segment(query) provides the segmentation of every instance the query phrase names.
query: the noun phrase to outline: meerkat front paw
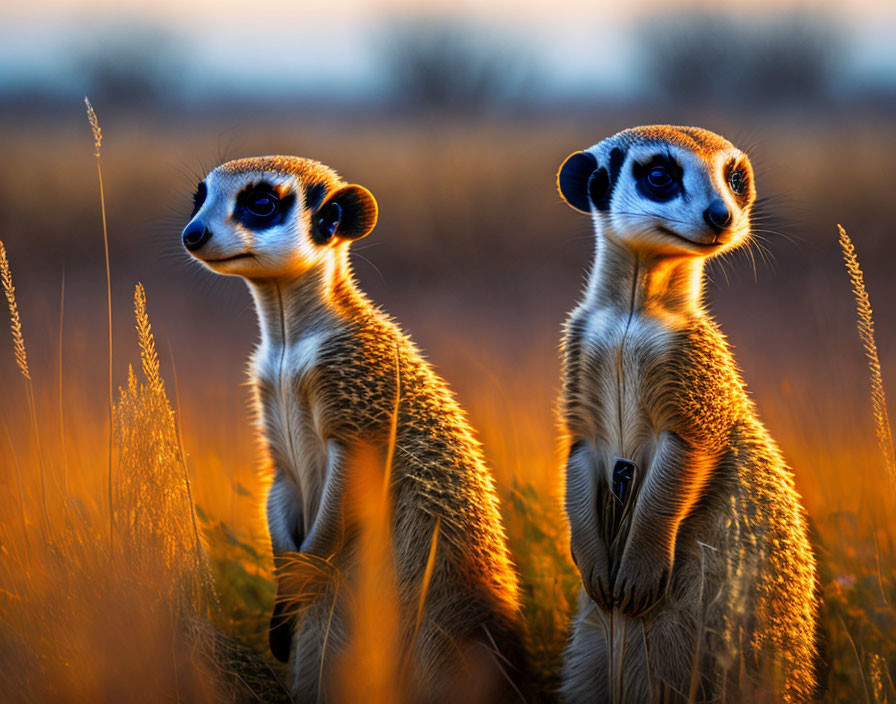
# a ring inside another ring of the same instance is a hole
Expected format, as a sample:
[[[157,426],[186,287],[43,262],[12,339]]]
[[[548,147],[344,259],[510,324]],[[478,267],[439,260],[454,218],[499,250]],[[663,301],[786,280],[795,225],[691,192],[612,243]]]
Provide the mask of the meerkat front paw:
[[[628,615],[636,616],[643,613],[656,603],[663,596],[670,577],[672,566],[671,560],[658,555],[626,550],[624,554],[614,582],[613,597],[614,602],[622,612]]]
[[[605,547],[601,541],[599,544],[592,544],[587,552],[573,549],[572,553],[574,561],[579,570],[583,587],[587,595],[604,610],[610,610],[613,600],[609,577],[609,563]]]
[[[610,586],[608,570],[604,567],[600,567],[595,562],[587,574],[584,570],[581,574],[583,586],[589,597],[599,606],[604,610],[609,610],[612,606],[613,601],[612,592]]]

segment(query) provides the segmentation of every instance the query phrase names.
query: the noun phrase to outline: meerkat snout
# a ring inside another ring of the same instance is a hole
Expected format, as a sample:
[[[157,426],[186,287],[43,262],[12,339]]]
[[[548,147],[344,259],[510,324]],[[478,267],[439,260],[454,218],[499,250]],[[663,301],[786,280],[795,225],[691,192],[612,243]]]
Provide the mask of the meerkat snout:
[[[732,218],[731,214],[725,203],[720,199],[714,199],[703,213],[704,220],[717,235],[722,233],[731,222]]]
[[[185,247],[192,252],[199,250],[211,237],[211,231],[200,221],[192,221],[183,231],[182,239]]]

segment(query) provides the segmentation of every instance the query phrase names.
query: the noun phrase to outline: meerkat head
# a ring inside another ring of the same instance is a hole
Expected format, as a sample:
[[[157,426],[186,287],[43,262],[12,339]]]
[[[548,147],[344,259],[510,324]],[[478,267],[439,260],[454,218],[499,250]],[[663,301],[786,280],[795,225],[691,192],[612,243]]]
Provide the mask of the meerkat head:
[[[633,128],[619,133],[586,150],[573,153],[563,162],[557,177],[559,191],[569,205],[579,211],[592,214],[598,232],[604,236],[622,242],[639,251],[676,255],[708,257],[736,247],[749,236],[751,211],[755,198],[752,167],[747,156],[722,137],[701,128],[658,125]]]
[[[331,169],[313,160],[286,156],[271,156],[230,161],[214,169],[197,187],[191,218],[182,235],[184,245],[191,255],[216,273],[255,279],[281,278],[298,275],[339,252],[344,252],[350,242],[368,235],[377,221],[377,205],[371,193],[361,186],[346,183]]]

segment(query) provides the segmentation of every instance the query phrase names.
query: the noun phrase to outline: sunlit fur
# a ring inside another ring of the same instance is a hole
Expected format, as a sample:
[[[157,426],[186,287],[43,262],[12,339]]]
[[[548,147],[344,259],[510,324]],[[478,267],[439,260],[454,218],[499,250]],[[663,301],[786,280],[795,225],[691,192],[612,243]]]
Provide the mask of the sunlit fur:
[[[309,235],[311,213],[301,206],[304,185],[307,181],[328,183],[332,188],[340,185],[335,174],[324,166],[312,160],[287,157],[267,157],[263,159],[244,159],[226,163],[212,171],[205,180],[208,192],[205,202],[195,216],[203,221],[213,233],[212,238],[196,256],[208,267],[217,273],[253,278],[268,279],[300,275],[329,258],[330,248],[317,247]],[[263,180],[284,192],[292,191],[298,194],[292,217],[281,225],[258,231],[249,229],[232,219],[235,197],[242,190]],[[333,242],[331,247],[346,248],[349,242]],[[231,256],[249,254],[247,258],[225,261]]]
[[[592,148],[599,161],[620,144],[627,152],[606,210],[592,209],[597,238],[596,255],[585,296],[567,320],[563,342],[563,384],[561,410],[569,450],[566,471],[566,507],[571,529],[571,548],[584,585],[565,658],[562,693],[569,702],[726,701],[805,702],[816,692],[816,633],[815,562],[792,474],[757,416],[727,342],[703,305],[703,269],[706,259],[747,239],[753,194],[734,210],[730,228],[718,235],[722,246],[708,249],[686,241],[708,241],[701,213],[714,194],[736,207],[719,166],[741,154],[725,140],[701,129],[660,126],[627,130]],[[669,152],[681,165],[687,198],[660,205],[640,197],[631,184],[632,162],[657,151]],[[630,510],[613,541],[606,517],[614,510],[611,482],[615,458],[632,459],[639,467]],[[681,238],[670,237],[656,226],[674,230]]]
[[[647,255],[678,255],[690,253],[705,257],[718,255],[741,244],[749,234],[751,209],[755,194],[752,190],[753,173],[749,161],[743,153],[721,137],[705,130],[693,128],[667,128],[663,126],[650,126],[625,131],[587,150],[595,155],[600,163],[613,148],[625,149],[626,155],[613,191],[611,206],[608,213],[594,212],[595,225],[604,238],[628,245],[631,249]],[[646,199],[636,191],[631,165],[635,162],[644,162],[657,153],[671,156],[683,170],[682,178],[685,196],[661,203]],[[723,200],[732,214],[732,224],[716,238],[705,222],[702,213],[712,199],[717,197]],[[742,207],[726,184],[724,168],[728,162],[737,162],[746,171],[749,194],[748,207]]]
[[[299,552],[345,578],[335,603],[332,588],[309,598],[280,591],[280,601],[302,603],[292,644],[293,691],[298,701],[318,701],[345,669],[332,670],[348,640],[352,596],[343,588],[357,569],[359,543],[343,500],[352,480],[352,458],[361,446],[375,446],[386,456],[392,416],[398,403],[391,477],[392,529],[402,648],[412,653],[410,702],[449,701],[472,671],[485,676],[484,702],[516,699],[515,687],[508,681],[521,678],[523,654],[516,577],[510,562],[492,478],[464,414],[447,387],[393,321],[374,306],[357,287],[348,261],[348,241],[338,236],[323,246],[315,243],[307,231],[314,214],[304,209],[304,188],[323,183],[327,195],[346,185],[333,171],[313,161],[286,156],[234,161],[215,170],[207,177],[208,196],[196,216],[209,224],[214,237],[196,254],[207,261],[247,250],[253,256],[224,264],[206,263],[214,271],[246,277],[257,307],[262,335],[250,367],[260,437],[274,474],[268,501],[268,520],[274,552],[283,565],[289,552]],[[283,225],[258,234],[231,223],[230,215],[240,188],[263,179],[297,192],[293,216]],[[437,521],[439,526],[434,564],[427,569]],[[428,583],[419,623],[417,617],[425,575]],[[372,611],[385,606],[366,604]]]

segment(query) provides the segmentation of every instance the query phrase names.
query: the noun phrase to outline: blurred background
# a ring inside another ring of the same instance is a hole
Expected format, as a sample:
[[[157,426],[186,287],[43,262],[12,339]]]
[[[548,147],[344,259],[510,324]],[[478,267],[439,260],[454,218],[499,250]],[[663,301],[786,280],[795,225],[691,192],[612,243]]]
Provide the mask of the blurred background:
[[[116,350],[126,352],[131,286],[139,279],[147,285],[151,313],[180,370],[185,400],[217,396],[222,408],[243,410],[242,365],[255,337],[254,312],[241,282],[218,279],[190,265],[178,242],[196,181],[223,159],[266,153],[298,154],[319,159],[372,190],[380,203],[381,224],[355,251],[355,268],[364,287],[409,329],[464,398],[467,389],[503,390],[538,384],[537,423],[550,435],[559,327],[580,291],[593,248],[589,223],[562,204],[554,188],[555,170],[566,155],[636,123],[694,123],[721,133],[752,154],[764,219],[754,247],[710,266],[709,300],[735,345],[756,397],[791,395],[786,413],[801,417],[798,398],[810,399],[813,414],[829,403],[839,422],[867,430],[862,353],[852,329],[852,303],[836,245],[835,224],[843,223],[858,244],[876,309],[884,367],[894,364],[896,202],[888,193],[896,178],[896,6],[882,2],[687,3],[493,2],[350,1],[332,4],[205,2],[120,3],[103,0],[58,1],[4,6],[0,28],[0,204],[0,230],[14,264],[33,352],[54,360],[63,276],[68,300],[65,354],[90,348],[103,326],[104,264],[93,147],[81,100],[89,95],[102,125],[115,309]],[[209,443],[222,424],[202,413],[186,420]],[[853,396],[861,406],[849,414],[844,399]]]
[[[836,224],[843,224],[857,245],[875,312],[884,379],[896,396],[896,197],[896,4],[874,0],[847,2],[577,2],[347,0],[339,3],[59,0],[0,8],[0,231],[12,264],[41,407],[74,418],[62,438],[86,466],[105,451],[78,429],[105,422],[105,396],[90,390],[105,383],[105,267],[94,147],[81,102],[87,94],[99,114],[111,257],[115,381],[122,384],[136,351],[130,309],[134,283],[144,282],[166,378],[177,386],[185,441],[200,503],[256,545],[265,544],[255,450],[248,428],[244,365],[258,332],[246,287],[191,266],[179,243],[195,183],[221,160],[280,152],[317,158],[372,191],[381,206],[379,226],[354,248],[353,263],[363,288],[410,332],[469,409],[504,492],[521,481],[535,486],[547,502],[550,521],[563,522],[552,501],[559,491],[553,407],[558,387],[557,345],[562,321],[581,291],[593,247],[590,222],[564,205],[555,191],[554,173],[566,155],[632,125],[655,123],[695,124],[721,133],[752,155],[763,215],[754,246],[709,265],[708,302],[733,344],[760,412],[794,466],[799,489],[830,550],[867,561],[879,547],[870,528],[860,537],[844,531],[842,516],[860,516],[879,499],[886,476],[875,445],[865,360],[855,330],[855,307],[837,243]],[[12,393],[16,371],[11,348],[0,344],[0,399],[9,437],[27,441]],[[838,561],[846,580],[831,588],[848,589],[858,578]],[[0,441],[0,457],[11,463],[12,442]],[[890,633],[890,611],[876,635]],[[516,560],[527,563],[521,538]]]

